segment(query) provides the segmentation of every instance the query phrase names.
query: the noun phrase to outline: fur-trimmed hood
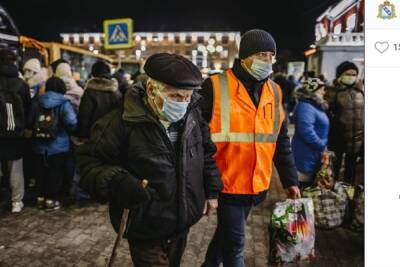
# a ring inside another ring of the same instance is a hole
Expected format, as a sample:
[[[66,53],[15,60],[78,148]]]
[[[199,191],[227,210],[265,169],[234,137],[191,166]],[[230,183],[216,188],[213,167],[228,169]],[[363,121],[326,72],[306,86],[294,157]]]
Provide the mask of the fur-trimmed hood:
[[[65,97],[70,100],[73,106],[75,111],[78,111],[80,104],[80,102],[84,92],[83,90],[72,77],[64,76],[59,77],[63,80],[66,85],[67,90],[65,94]]]
[[[299,101],[307,102],[324,111],[327,111],[329,108],[328,102],[324,99],[320,97],[318,97],[315,93],[311,92],[308,91],[303,88],[297,90],[296,95]]]
[[[85,85],[85,90],[94,90],[106,92],[116,92],[118,89],[118,82],[117,80],[113,78],[114,79],[99,78],[95,77],[88,80],[86,86]]]

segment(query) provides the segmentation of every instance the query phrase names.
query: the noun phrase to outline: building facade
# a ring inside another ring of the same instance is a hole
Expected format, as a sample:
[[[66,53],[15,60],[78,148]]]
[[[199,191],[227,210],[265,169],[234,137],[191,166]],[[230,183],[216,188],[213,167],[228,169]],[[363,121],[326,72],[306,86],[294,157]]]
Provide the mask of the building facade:
[[[238,45],[240,41],[240,32],[137,32],[133,34],[133,48],[116,50],[104,50],[104,33],[61,33],[63,44],[84,48],[96,53],[101,53],[112,57],[115,61],[123,63],[131,62],[143,64],[144,61],[151,55],[155,53],[166,52],[179,54],[185,56],[201,69],[203,74],[207,74],[220,71],[231,67],[235,58],[238,54]]]
[[[317,75],[323,74],[331,82],[335,77],[336,68],[342,61],[351,61],[358,65],[360,69],[360,78],[363,79],[364,71],[364,24],[365,12],[364,10],[365,0],[341,0],[343,1],[329,7],[321,16],[317,18],[315,27],[316,41],[314,46],[304,54],[308,57],[307,67],[308,71],[312,71]]]

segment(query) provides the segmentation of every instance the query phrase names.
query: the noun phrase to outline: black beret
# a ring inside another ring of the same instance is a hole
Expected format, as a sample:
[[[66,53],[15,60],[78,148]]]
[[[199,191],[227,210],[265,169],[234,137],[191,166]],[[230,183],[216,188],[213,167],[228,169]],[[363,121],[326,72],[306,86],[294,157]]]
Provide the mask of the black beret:
[[[182,56],[175,54],[163,53],[159,53],[153,55],[148,58],[144,66],[144,70],[147,75],[151,78],[177,88],[190,90],[195,89],[201,89],[201,85],[203,81],[202,76],[200,71],[191,61],[187,59]]]

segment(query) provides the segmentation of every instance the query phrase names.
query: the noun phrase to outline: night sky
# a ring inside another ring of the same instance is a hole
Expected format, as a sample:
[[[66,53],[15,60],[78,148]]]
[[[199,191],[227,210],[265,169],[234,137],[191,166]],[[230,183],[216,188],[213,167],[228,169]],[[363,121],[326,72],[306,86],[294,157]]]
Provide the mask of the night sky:
[[[243,32],[253,28],[260,28],[268,31],[276,38],[278,49],[289,49],[299,55],[314,42],[314,30],[315,20],[325,9],[339,0],[283,0],[237,1],[233,0],[195,1],[163,1],[147,0],[135,1],[123,0],[102,1],[82,0],[78,1],[74,0],[0,0],[2,4],[11,15],[20,31],[24,35],[45,41],[62,41],[58,33],[87,32],[97,32],[102,31],[102,20],[107,19],[125,17],[131,17],[134,21],[134,31],[239,31]]]

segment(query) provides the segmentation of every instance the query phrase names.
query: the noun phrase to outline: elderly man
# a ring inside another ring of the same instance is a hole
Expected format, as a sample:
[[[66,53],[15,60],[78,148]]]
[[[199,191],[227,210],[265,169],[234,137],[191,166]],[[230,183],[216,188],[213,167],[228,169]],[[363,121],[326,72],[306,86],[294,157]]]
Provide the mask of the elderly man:
[[[179,266],[184,249],[189,228],[199,220],[204,213],[208,214],[217,207],[217,200],[222,184],[215,162],[212,157],[217,149],[211,141],[207,124],[202,118],[199,103],[200,96],[195,91],[201,88],[202,79],[201,73],[189,60],[174,54],[161,53],[149,57],[143,69],[150,78],[144,83],[137,84],[126,92],[123,106],[107,115],[93,126],[89,142],[79,149],[77,158],[81,176],[81,186],[99,201],[109,201],[111,222],[115,229],[118,229],[123,208],[130,208],[130,213],[125,234],[129,242],[133,263],[137,266]]]

